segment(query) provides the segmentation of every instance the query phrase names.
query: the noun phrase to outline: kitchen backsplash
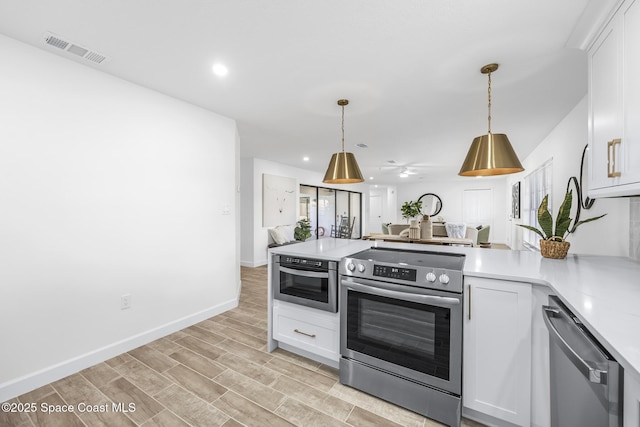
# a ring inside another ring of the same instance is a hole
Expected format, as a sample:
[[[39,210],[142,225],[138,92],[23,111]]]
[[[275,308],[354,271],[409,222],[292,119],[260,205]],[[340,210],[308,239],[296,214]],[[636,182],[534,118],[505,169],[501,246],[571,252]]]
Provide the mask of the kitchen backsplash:
[[[635,259],[640,261],[640,197],[632,197],[630,201],[630,241],[629,254],[631,258]]]

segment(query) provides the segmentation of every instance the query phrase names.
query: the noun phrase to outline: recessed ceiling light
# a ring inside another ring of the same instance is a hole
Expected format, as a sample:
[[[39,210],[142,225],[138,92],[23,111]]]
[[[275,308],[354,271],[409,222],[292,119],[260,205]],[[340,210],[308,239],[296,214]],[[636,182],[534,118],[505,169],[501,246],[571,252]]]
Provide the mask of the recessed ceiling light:
[[[360,144],[356,144],[357,147],[362,148],[368,148],[368,145],[363,143],[358,143]]]
[[[307,156],[303,157],[303,161],[308,162],[310,160],[309,157],[305,157]]]
[[[373,176],[368,178],[371,180],[375,179],[374,178]]]
[[[225,77],[228,73],[228,69],[225,65],[220,63],[217,63],[213,65],[212,70],[214,74],[220,77]]]
[[[398,176],[401,178],[407,178],[409,175],[405,173],[402,173]]]

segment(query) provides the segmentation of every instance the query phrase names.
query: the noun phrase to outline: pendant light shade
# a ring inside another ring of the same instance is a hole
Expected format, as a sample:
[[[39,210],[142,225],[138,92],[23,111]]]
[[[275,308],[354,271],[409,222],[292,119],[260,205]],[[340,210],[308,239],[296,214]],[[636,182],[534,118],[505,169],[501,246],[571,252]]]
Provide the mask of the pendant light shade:
[[[524,170],[516,154],[511,145],[507,135],[490,133],[474,138],[460,171],[459,175],[464,176],[486,176],[508,174],[519,172]]]
[[[364,181],[362,174],[354,156],[353,153],[347,152],[344,151],[344,106],[348,105],[348,100],[342,99],[337,101],[338,105],[342,107],[342,151],[333,154],[323,180],[324,183],[339,184],[359,183]]]
[[[516,173],[524,170],[506,134],[493,134],[491,131],[491,73],[498,69],[498,64],[490,64],[483,67],[480,71],[484,74],[488,74],[488,131],[486,135],[479,136],[474,139],[461,168],[459,175],[464,176],[489,176]]]

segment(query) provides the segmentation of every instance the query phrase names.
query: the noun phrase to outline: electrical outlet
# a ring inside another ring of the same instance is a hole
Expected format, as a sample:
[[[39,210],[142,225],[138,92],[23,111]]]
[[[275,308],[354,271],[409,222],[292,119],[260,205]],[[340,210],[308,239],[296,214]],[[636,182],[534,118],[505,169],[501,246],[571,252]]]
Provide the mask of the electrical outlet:
[[[131,308],[131,295],[129,294],[123,294],[121,297],[121,310],[123,310]]]

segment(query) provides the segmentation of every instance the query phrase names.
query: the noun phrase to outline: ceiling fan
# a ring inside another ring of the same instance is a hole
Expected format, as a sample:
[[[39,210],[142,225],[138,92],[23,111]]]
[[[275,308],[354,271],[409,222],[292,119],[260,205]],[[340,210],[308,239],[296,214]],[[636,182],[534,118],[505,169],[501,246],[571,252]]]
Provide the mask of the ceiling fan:
[[[389,160],[387,165],[379,167],[379,170],[385,175],[396,175],[402,178],[406,178],[415,175],[425,174],[436,168],[442,167],[442,165],[423,163],[409,163],[401,164],[393,160]]]

